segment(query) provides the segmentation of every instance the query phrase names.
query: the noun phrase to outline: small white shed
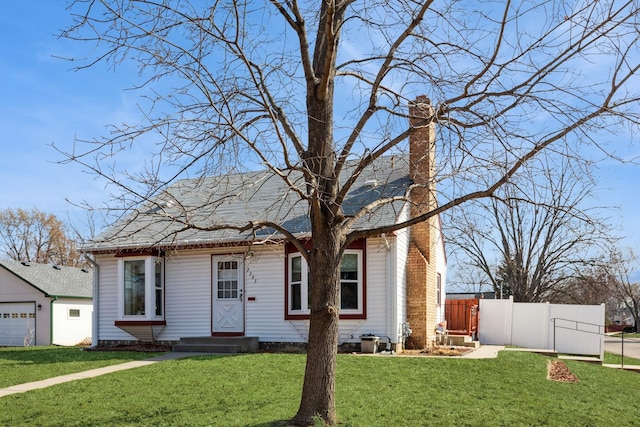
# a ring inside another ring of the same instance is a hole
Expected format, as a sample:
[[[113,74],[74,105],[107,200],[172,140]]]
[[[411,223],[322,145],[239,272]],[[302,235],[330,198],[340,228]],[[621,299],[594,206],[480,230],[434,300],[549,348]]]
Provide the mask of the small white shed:
[[[0,346],[62,345],[67,346],[91,342],[93,302],[92,304],[93,274],[91,270],[57,265],[22,262],[11,260],[0,260]]]

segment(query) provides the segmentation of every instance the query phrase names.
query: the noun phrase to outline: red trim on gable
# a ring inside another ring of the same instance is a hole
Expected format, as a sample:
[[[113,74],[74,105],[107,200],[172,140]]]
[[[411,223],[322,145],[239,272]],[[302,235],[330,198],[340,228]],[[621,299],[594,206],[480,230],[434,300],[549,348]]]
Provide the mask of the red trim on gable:
[[[117,258],[130,257],[138,257],[147,256],[160,257],[164,257],[165,253],[164,251],[157,249],[150,249],[146,250],[124,251],[117,252],[113,256]]]
[[[347,249],[356,249],[365,250],[366,246],[366,239],[358,239],[348,245]],[[285,255],[289,255],[291,253],[295,253],[299,252],[298,248],[294,244],[287,242],[285,246]],[[305,249],[310,250],[314,247],[310,240],[306,240],[304,244]]]

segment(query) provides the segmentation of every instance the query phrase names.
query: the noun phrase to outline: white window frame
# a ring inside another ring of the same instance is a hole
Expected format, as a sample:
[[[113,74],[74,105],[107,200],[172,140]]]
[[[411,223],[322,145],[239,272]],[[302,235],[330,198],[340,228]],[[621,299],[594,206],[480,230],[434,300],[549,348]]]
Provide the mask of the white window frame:
[[[309,315],[310,311],[308,304],[309,297],[308,292],[308,266],[305,258],[298,252],[293,252],[288,254],[287,265],[288,272],[287,283],[287,291],[288,297],[286,303],[287,315],[293,316],[300,315]],[[363,262],[364,254],[362,249],[347,249],[344,255],[351,254],[357,255],[357,266],[358,276],[357,280],[358,300],[358,309],[340,309],[340,315],[364,315],[364,266]],[[301,303],[301,310],[291,310],[292,305],[293,291],[292,293],[293,275],[292,260],[298,256],[301,260],[301,279],[300,283],[301,289],[300,293]]]
[[[287,282],[288,290],[287,313],[290,315],[308,315],[310,311],[307,304],[309,298],[308,291],[308,265],[305,258],[301,254],[300,252],[289,253],[288,260],[288,275]],[[293,258],[301,258],[301,279],[299,283],[300,285],[300,302],[301,308],[297,310],[292,309],[293,293],[292,289],[293,281]]]
[[[165,308],[164,303],[164,259],[152,256],[142,256],[140,257],[124,257],[118,259],[118,316],[119,320],[155,320],[164,319]],[[125,280],[125,262],[144,261],[144,281],[145,299],[144,297],[145,310],[144,314],[138,315],[125,315],[125,296],[124,292]],[[160,263],[160,288],[161,296],[161,314],[156,316],[156,263]]]

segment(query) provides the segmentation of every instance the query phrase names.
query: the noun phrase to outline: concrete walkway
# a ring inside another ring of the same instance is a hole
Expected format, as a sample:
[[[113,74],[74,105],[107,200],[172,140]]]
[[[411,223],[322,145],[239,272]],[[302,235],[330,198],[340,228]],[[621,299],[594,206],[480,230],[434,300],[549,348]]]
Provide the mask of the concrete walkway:
[[[498,356],[498,352],[505,349],[505,346],[491,345],[481,345],[473,351],[460,356],[461,358],[474,359],[480,359],[495,358]]]
[[[91,378],[111,373],[149,365],[163,361],[204,354],[205,353],[172,352],[148,359],[128,362],[65,375],[55,377],[38,381],[11,386],[0,390],[0,398],[8,395],[26,392],[32,390],[39,389],[76,380]]]

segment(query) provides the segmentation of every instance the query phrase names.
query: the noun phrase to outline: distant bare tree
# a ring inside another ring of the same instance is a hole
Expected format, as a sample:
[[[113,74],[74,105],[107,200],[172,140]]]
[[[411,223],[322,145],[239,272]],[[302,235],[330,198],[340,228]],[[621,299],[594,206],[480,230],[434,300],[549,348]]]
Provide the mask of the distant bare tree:
[[[46,213],[34,208],[29,210],[19,208],[15,210],[9,209],[0,212],[0,246],[7,257],[13,260],[40,263],[49,263],[68,266],[76,266],[83,265],[80,254],[77,250],[76,242],[67,236],[65,224],[58,219],[55,215]]]
[[[532,302],[551,301],[562,296],[574,279],[585,268],[593,264],[600,253],[599,248],[605,247],[612,239],[605,221],[598,217],[598,211],[586,205],[593,187],[588,174],[583,170],[573,171],[566,162],[561,159],[561,164],[554,163],[554,167],[547,163],[543,169],[545,173],[520,176],[518,181],[505,185],[487,202],[476,202],[473,208],[460,215],[453,215],[447,223],[450,246],[459,252],[458,261],[482,274],[497,294],[505,298],[512,296],[516,302]]]
[[[612,291],[611,284],[611,278],[598,263],[591,266],[585,266],[576,276],[571,278],[561,289],[555,290],[549,298],[550,302],[562,304],[585,304],[594,305],[605,304],[605,324],[611,324],[622,303],[616,292]]]
[[[639,265],[638,258],[631,249],[614,248],[609,253],[608,259],[605,259],[599,267],[599,276],[603,278],[601,286],[608,291],[610,295],[614,296],[620,305],[624,306],[629,312],[634,320],[637,331],[640,324],[640,283],[636,282],[631,279],[632,273],[637,270]]]
[[[115,126],[106,138],[88,142],[65,154],[115,186],[112,208],[123,221],[142,204],[151,202],[177,178],[224,174],[259,167],[283,182],[309,212],[313,249],[308,250],[286,225],[266,216],[244,224],[201,223],[193,212],[182,212],[171,217],[186,228],[244,230],[272,229],[296,246],[308,262],[311,278],[311,312],[306,370],[300,406],[294,424],[312,425],[316,417],[335,424],[335,377],[339,314],[340,264],[345,249],[354,240],[415,225],[470,200],[492,196],[530,160],[547,148],[568,144],[580,153],[578,135],[588,142],[606,128],[608,132],[627,131],[622,124],[637,124],[639,62],[637,29],[638,3],[616,1],[468,2],[324,0],[320,2],[276,1],[156,2],[152,1],[76,0],[69,7],[76,21],[63,36],[90,43],[93,57],[75,64],[84,69],[102,61],[114,67],[131,60],[140,68],[138,86],[148,103],[141,103],[143,121]],[[433,135],[437,127],[438,139],[426,141],[439,149],[439,160],[412,190],[435,194],[435,182],[449,182],[440,201],[417,206],[406,221],[368,229],[356,229],[356,222],[382,206],[407,199],[382,199],[358,212],[344,213],[344,201],[357,177],[380,156],[406,152],[408,137],[425,130]],[[154,155],[144,167],[114,168],[116,160],[127,160],[128,150],[140,146]],[[357,162],[355,168],[346,168],[349,159]],[[225,200],[240,196],[230,192]]]

